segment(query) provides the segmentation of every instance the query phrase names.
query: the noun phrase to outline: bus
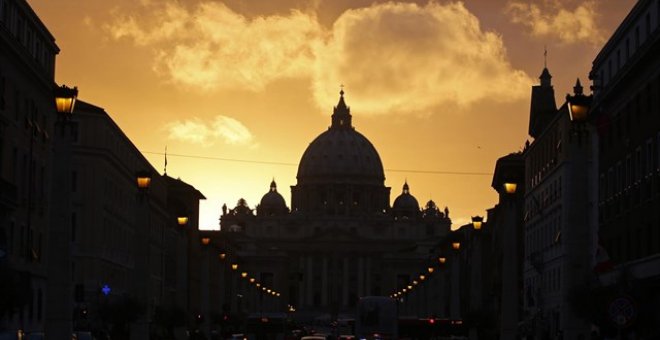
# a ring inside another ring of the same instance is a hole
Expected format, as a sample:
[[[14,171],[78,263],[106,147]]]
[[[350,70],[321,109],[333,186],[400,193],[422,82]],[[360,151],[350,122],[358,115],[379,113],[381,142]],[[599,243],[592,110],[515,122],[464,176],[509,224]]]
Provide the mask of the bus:
[[[368,296],[366,297],[361,297],[358,302],[355,324],[355,334],[358,339],[398,339],[398,320],[397,301],[393,298],[382,296]]]

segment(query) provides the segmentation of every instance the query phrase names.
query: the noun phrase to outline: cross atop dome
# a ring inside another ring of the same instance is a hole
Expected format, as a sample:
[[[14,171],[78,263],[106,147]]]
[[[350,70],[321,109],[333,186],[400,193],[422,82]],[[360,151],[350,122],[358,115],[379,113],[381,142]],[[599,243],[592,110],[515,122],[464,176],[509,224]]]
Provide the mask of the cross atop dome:
[[[341,85],[340,95],[338,104],[334,108],[332,118],[332,123],[331,128],[352,128],[352,117],[350,113],[350,108],[346,104],[344,100],[344,85]]]

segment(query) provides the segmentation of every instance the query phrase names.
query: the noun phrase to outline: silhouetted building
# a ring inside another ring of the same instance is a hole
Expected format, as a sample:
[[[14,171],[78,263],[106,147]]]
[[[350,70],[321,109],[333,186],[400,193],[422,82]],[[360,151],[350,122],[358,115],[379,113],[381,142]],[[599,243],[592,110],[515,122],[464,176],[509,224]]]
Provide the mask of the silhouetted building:
[[[366,137],[355,130],[349,108],[346,104],[342,90],[339,102],[333,111],[330,128],[311,142],[301,158],[297,175],[298,183],[291,187],[291,212],[287,209],[274,181],[256,209],[256,215],[243,199],[232,210],[223,207],[220,236],[233,251],[232,255],[252,278],[282,295],[270,305],[264,305],[263,298],[254,285],[244,286],[242,308],[246,311],[261,311],[265,308],[283,308],[287,305],[293,306],[299,314],[311,315],[353,313],[358,297],[370,295],[391,295],[419,273],[428,257],[430,248],[447,234],[451,223],[447,207],[442,212],[432,200],[421,210],[408,184],[404,182],[402,192],[390,207],[390,188],[384,185],[385,175],[378,152]],[[230,301],[235,309],[237,303]]]
[[[568,104],[564,103],[557,111],[544,113],[545,120],[533,136],[534,140],[523,152],[525,164],[524,241],[523,285],[524,299],[524,310],[520,332],[526,336],[549,337],[563,336],[572,339],[589,336],[590,326],[586,316],[579,313],[579,300],[575,296],[577,292],[587,286],[592,278],[591,271],[595,249],[595,239],[597,220],[595,205],[596,191],[597,137],[589,125],[570,118]],[[540,79],[550,95],[551,87],[549,79]],[[579,80],[574,88],[576,95],[583,95]],[[530,121],[534,120],[534,111],[530,115]],[[503,310],[503,315],[509,314]]]
[[[543,131],[547,125],[552,119],[555,114],[557,109],[555,99],[554,89],[551,82],[552,77],[547,67],[544,68],[539,78],[541,84],[532,86],[531,102],[530,109],[530,120],[528,132],[530,136],[537,138]]]
[[[74,329],[90,331],[109,331],[120,326],[112,323],[115,316],[107,314],[113,307],[128,301],[136,301],[135,312],[143,311],[153,320],[156,313],[188,310],[188,269],[190,260],[187,241],[197,229],[198,199],[204,199],[203,195],[186,183],[168,176],[160,176],[103,108],[78,100],[73,115],[76,133],[74,137],[71,191],[72,202],[71,235],[73,270],[73,283],[76,293],[74,304]],[[152,179],[147,191],[140,192],[136,183],[137,174],[145,169]],[[162,334],[164,326],[154,322],[147,327],[152,334]],[[177,224],[177,214],[183,214],[189,219],[184,227]]]
[[[600,274],[591,291],[592,300],[587,302],[594,308],[588,311],[594,323],[601,327],[601,333],[612,335],[619,333],[649,338],[659,338],[660,313],[657,307],[660,301],[660,196],[660,1],[639,0],[594,60],[590,76],[593,82],[594,97],[591,112],[599,137],[599,242],[596,269]],[[605,310],[614,311],[614,314],[598,313]]]
[[[53,94],[55,57],[59,50],[52,35],[24,0],[0,0],[0,278],[0,329],[21,330],[28,332],[43,332],[46,318],[46,298],[48,290],[47,271],[48,260],[45,254],[48,248],[50,212],[50,194],[52,166],[52,147],[53,123],[56,117]]]

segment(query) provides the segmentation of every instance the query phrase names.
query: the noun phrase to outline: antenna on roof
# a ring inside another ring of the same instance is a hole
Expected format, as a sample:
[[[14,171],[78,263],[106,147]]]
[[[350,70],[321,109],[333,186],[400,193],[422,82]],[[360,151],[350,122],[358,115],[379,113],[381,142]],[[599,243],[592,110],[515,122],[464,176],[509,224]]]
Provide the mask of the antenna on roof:
[[[167,175],[167,146],[165,146],[164,161],[164,175]]]

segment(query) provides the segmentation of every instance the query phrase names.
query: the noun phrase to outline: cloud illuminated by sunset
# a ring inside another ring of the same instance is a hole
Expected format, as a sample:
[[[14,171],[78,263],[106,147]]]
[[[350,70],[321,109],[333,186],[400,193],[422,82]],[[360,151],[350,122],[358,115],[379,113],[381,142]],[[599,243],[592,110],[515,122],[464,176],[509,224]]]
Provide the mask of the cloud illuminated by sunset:
[[[597,25],[597,18],[598,14],[597,9],[596,2],[592,0],[588,0],[582,3],[573,9],[567,7],[557,0],[546,2],[544,6],[540,6],[536,3],[529,3],[526,1],[514,0],[509,3],[508,8],[508,12],[514,22],[525,26],[530,30],[530,34],[535,37],[555,39],[562,43],[590,43],[596,45],[603,43],[605,39],[604,34]]]
[[[165,127],[168,132],[170,139],[177,140],[206,147],[211,146],[218,140],[220,140],[227,144],[236,145],[247,145],[252,147],[256,147],[253,136],[246,126],[236,119],[221,115],[217,115],[212,122],[205,122],[198,118],[171,122]]]
[[[465,106],[481,100],[500,101],[516,101],[526,96],[533,81],[524,72],[514,69],[508,61],[501,37],[495,33],[482,31],[479,20],[460,3],[440,4],[432,2],[424,6],[413,4],[393,3],[377,4],[366,8],[347,10],[334,24],[331,39],[323,46],[318,54],[314,77],[315,96],[317,103],[326,103],[336,96],[333,84],[345,83],[350,85],[352,105],[367,113],[411,112],[420,113],[441,106]]]
[[[323,28],[314,14],[293,10],[287,15],[262,16],[249,19],[218,2],[203,2],[189,9],[175,2],[152,2],[147,5],[153,14],[149,21],[138,22],[137,16],[129,14],[119,15],[107,29],[115,39],[129,38],[138,46],[153,47],[157,52],[154,57],[154,69],[171,82],[211,91],[231,88],[261,92],[267,84],[282,78],[310,78],[315,101],[321,109],[336,100],[338,85],[344,83],[350,91],[352,105],[359,107],[362,114],[407,113],[424,114],[436,107],[461,107],[481,100],[514,101],[525,97],[533,81],[522,71],[514,69],[509,63],[501,37],[497,33],[482,31],[478,20],[461,2],[442,4],[431,2],[424,6],[400,3],[384,3],[345,11],[330,28]]]

